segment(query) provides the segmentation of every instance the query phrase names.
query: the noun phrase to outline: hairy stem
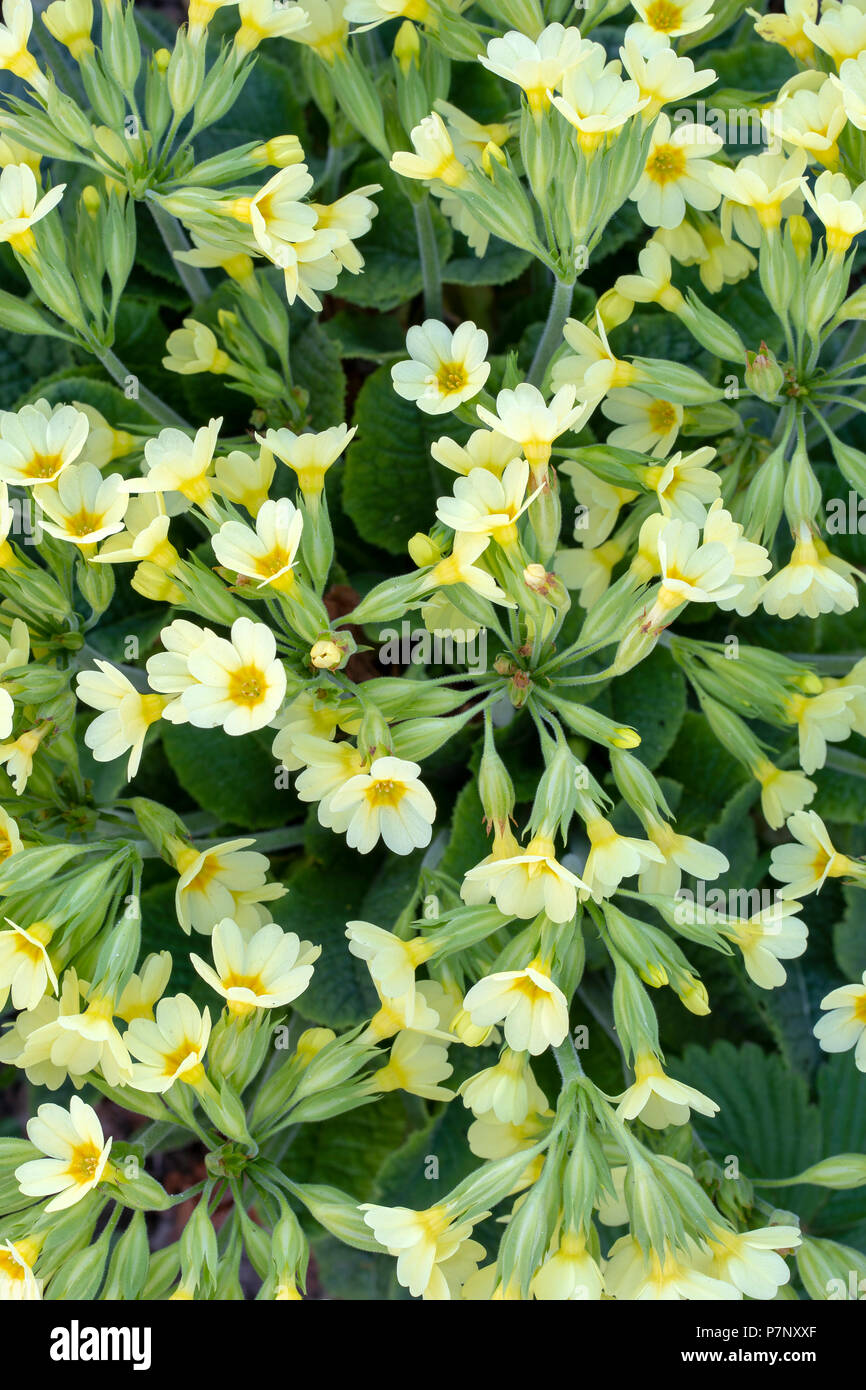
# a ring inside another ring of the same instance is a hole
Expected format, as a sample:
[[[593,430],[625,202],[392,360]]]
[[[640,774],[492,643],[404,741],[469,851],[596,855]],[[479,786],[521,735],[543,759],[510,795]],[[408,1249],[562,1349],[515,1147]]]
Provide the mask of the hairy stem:
[[[148,200],[148,206],[165,245],[178,272],[180,278],[193,304],[199,303],[208,298],[211,292],[209,282],[201,269],[176,259],[173,252],[190,250],[190,245],[178,220],[155,202]]]
[[[574,288],[574,283],[567,283],[555,278],[553,291],[547,318],[543,332],[535,352],[527,379],[530,383],[540,388],[547,368],[554,353],[561,344],[563,329],[570,311]]]
[[[441,319],[443,310],[440,260],[432,217],[430,198],[426,197],[422,201],[413,204],[413,209],[422,274],[425,317]]]

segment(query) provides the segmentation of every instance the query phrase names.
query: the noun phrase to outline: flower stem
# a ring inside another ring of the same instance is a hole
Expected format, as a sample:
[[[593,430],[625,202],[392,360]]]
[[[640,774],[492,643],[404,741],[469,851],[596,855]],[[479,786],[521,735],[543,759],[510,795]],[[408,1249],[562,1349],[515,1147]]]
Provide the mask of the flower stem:
[[[421,201],[413,204],[413,209],[422,274],[425,315],[430,318],[441,319],[443,310],[439,252],[432,217],[429,195]]]
[[[190,428],[187,421],[133,376],[111,349],[95,350],[96,355],[108,373],[123,389],[135,378],[137,394],[133,397],[153,418],[163,424],[186,430]]]
[[[573,297],[574,283],[567,283],[555,278],[553,291],[547,318],[543,332],[536,349],[527,379],[529,383],[540,388],[547,368],[554,353],[560,345],[564,326],[569,314]]]
[[[208,298],[211,292],[209,282],[201,269],[177,260],[172,253],[179,251],[186,251],[190,249],[189,243],[181,226],[177,219],[156,203],[148,200],[148,206],[165,245],[182,282],[191,300],[194,305]]]

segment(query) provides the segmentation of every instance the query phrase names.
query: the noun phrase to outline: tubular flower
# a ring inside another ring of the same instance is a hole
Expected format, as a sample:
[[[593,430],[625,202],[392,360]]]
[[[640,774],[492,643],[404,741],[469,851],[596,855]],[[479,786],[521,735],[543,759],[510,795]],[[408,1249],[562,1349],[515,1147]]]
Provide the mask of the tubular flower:
[[[113,1176],[109,1161],[112,1139],[106,1141],[96,1112],[78,1097],[72,1097],[68,1111],[55,1103],[39,1106],[36,1116],[28,1121],[27,1131],[30,1141],[48,1157],[28,1161],[17,1168],[15,1174],[22,1192],[27,1196],[40,1197],[55,1194],[45,1207],[46,1212],[63,1210],[79,1202],[102,1181],[111,1181]]]

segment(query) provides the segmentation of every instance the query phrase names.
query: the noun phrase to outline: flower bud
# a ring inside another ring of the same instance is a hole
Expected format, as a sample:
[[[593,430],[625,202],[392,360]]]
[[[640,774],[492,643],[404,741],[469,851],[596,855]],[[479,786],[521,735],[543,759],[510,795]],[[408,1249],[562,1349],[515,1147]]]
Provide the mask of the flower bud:
[[[744,377],[746,386],[762,400],[769,403],[775,401],[784,382],[784,374],[774,355],[762,340],[758,353],[747,349],[745,354],[746,366]]]

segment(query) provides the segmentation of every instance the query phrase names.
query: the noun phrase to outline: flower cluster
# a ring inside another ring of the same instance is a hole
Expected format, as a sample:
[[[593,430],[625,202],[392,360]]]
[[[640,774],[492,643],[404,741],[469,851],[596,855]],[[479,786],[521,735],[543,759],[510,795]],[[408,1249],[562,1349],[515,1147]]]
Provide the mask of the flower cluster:
[[[262,1299],[299,1300],[324,1231],[422,1300],[773,1300],[789,1286],[819,1299],[856,1252],[766,1201],[767,1186],[862,1187],[865,1157],[808,1151],[800,1173],[730,1172],[718,1160],[733,1142],[728,1072],[768,1086],[748,1047],[737,1052],[710,1011],[788,1041],[790,986],[797,986],[796,1054],[821,1067],[815,1110],[866,1072],[866,960],[856,893],[866,885],[862,832],[866,681],[859,599],[862,557],[830,522],[835,492],[860,535],[865,295],[857,285],[866,213],[866,21],[859,5],[790,0],[783,13],[743,17],[705,0],[589,6],[580,25],[546,20],[535,0],[490,0],[482,24],[444,0],[194,0],[171,49],[148,46],[130,0],[53,0],[35,27],[30,0],[3,0],[0,66],[15,82],[0,114],[1,324],[56,353],[35,388],[0,411],[0,1063],[39,1092],[24,1138],[0,1138],[0,1298],[234,1299],[246,1256]],[[722,59],[703,32],[772,45],[787,73],[755,113],[761,148],[750,154],[706,110]],[[243,102],[265,80],[276,82],[298,132],[271,134]],[[143,1214],[182,1206],[189,1219],[153,1257]],[[203,1156],[200,1181],[172,1193],[164,1164],[184,1146]],[[316,1181],[315,1151],[358,1165],[339,1188]],[[815,998],[801,964],[812,935],[824,951]],[[378,1112],[399,1151],[368,1160]],[[436,1167],[415,1182],[420,1132]],[[455,1161],[435,1151],[444,1124]]]

